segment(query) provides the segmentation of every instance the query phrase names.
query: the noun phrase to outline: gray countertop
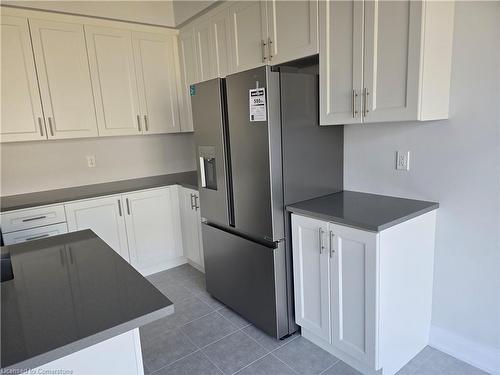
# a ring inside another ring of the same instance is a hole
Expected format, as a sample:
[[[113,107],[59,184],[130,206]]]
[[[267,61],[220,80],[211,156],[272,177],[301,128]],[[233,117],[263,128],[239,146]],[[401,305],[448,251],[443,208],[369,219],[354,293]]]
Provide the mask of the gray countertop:
[[[305,201],[292,204],[287,206],[287,210],[291,212],[341,224],[365,230],[378,232],[438,208],[439,204],[435,202],[424,201],[350,191],[342,191],[337,193],[327,195]]]
[[[171,185],[178,184],[190,188],[197,189],[197,176],[196,171],[185,172],[155,176],[96,184],[31,193],[0,197],[0,211],[4,212],[14,210],[64,202],[69,201],[122,193],[132,191]]]
[[[8,261],[3,259],[9,252],[13,279],[1,282],[1,369],[31,369],[101,342],[173,313],[173,304],[158,290],[91,230],[85,230],[9,246],[2,248],[2,277],[9,274],[4,267]]]

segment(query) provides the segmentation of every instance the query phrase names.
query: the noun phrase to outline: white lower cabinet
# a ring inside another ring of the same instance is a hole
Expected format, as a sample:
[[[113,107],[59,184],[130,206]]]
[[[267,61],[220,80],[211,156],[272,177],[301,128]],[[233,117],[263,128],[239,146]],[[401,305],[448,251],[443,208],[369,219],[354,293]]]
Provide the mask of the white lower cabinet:
[[[126,260],[130,261],[125,223],[123,216],[123,205],[121,195],[115,195],[64,204],[67,219],[68,231],[76,231],[86,229],[91,229],[112,248]]]
[[[295,310],[296,322],[302,329],[303,336],[344,361],[364,374],[394,374],[425,347],[428,343],[431,317],[435,225],[436,213],[432,211],[379,232],[366,231],[299,215],[292,214],[292,238]]]
[[[181,214],[182,238],[184,253],[189,263],[203,271],[204,269],[204,259],[201,232],[201,219],[199,203],[199,194],[196,190],[185,188],[180,188],[180,204]]]
[[[125,203],[125,219],[131,264],[145,276],[184,262],[179,259],[183,254],[180,223],[178,198],[176,192],[177,186],[160,188],[121,195]]]

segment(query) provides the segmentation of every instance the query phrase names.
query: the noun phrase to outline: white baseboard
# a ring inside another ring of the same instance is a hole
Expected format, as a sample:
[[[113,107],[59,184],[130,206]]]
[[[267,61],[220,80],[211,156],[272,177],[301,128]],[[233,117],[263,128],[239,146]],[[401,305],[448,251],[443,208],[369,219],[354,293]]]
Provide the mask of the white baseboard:
[[[461,336],[449,331],[433,325],[431,328],[429,345],[434,348],[446,353],[458,359],[468,363],[482,370],[494,375],[500,375],[500,349],[498,349],[471,341]]]
[[[158,264],[152,267],[148,267],[147,269],[142,269],[138,271],[144,276],[148,276],[152,274],[166,270],[184,264],[188,262],[186,258],[183,256],[168,261],[163,263]]]

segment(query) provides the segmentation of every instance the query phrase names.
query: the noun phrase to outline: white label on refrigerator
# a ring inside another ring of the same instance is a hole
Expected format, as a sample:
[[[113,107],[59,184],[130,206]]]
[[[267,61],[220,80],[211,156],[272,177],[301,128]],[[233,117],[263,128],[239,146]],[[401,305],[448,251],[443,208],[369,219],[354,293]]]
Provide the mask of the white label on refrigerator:
[[[259,88],[255,89],[249,89],[249,106],[250,122],[262,121],[266,121],[267,119],[266,103],[265,88]]]

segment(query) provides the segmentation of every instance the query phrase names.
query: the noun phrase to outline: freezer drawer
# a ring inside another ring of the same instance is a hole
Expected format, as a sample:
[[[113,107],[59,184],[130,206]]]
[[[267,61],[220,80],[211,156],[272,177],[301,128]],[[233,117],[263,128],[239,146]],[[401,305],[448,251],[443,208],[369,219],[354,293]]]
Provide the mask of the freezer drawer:
[[[280,244],[275,248],[271,248],[217,228],[204,223],[202,227],[207,291],[214,297],[222,302],[268,334],[275,337],[281,337],[288,334],[288,326],[286,298],[286,280],[284,272],[284,256],[285,247]]]
[[[66,223],[60,223],[56,224],[24,230],[3,234],[4,244],[6,245],[10,245],[23,242],[44,238],[51,236],[67,233],[67,227]]]
[[[61,205],[54,205],[6,212],[1,214],[0,219],[1,228],[3,233],[7,233],[26,229],[48,225],[58,223],[66,222],[64,207],[61,203]]]

